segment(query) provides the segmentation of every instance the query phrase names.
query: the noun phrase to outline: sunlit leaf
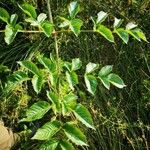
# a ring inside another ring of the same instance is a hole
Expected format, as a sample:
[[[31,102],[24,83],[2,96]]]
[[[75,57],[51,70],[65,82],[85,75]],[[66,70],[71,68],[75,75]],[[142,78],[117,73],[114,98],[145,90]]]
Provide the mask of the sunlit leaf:
[[[82,63],[79,58],[74,58],[76,59],[72,59],[72,69],[70,70],[75,71],[81,68],[82,64]]]
[[[20,65],[24,67],[30,71],[34,74],[40,76],[41,74],[39,70],[36,65],[32,62],[28,60],[25,60],[17,63],[21,64]]]
[[[47,37],[50,37],[52,33],[54,28],[53,24],[47,21],[44,21],[41,26],[42,29]]]
[[[99,72],[99,77],[106,76],[112,72],[113,66],[111,65],[107,65],[103,67],[102,67],[100,71]]]
[[[60,122],[55,120],[55,121],[48,122],[42,126],[42,127],[38,129],[34,136],[33,135],[32,139],[43,140],[48,140],[52,137],[60,130],[61,124]]]
[[[91,115],[87,109],[87,108],[80,104],[77,104],[73,111],[77,119],[80,121],[85,125],[90,128],[95,129],[93,123],[93,121]]]
[[[27,3],[26,3],[22,5],[19,5],[19,6],[24,12],[25,13],[29,16],[35,19],[37,18],[37,16],[35,8],[31,5]]]
[[[102,25],[99,25],[96,31],[99,33],[109,41],[112,42],[114,42],[114,37],[111,30],[108,28]]]
[[[85,75],[84,78],[87,89],[92,95],[94,95],[96,91],[98,83],[97,84],[97,79],[92,75]]]
[[[122,19],[117,19],[115,16],[114,27],[115,28],[119,28],[123,21]]]
[[[60,111],[60,104],[58,95],[57,95],[54,93],[50,91],[49,93],[47,90],[47,96],[50,100],[52,103],[52,108],[55,114]]]
[[[97,14],[98,16],[96,23],[98,23],[96,24],[101,23],[107,18],[108,14],[103,11],[101,11]]]
[[[63,150],[74,150],[74,148],[72,144],[66,140],[63,140],[59,143],[62,149]]]
[[[45,143],[41,144],[40,148],[38,149],[41,150],[56,150],[57,146],[58,146],[59,142],[58,140],[54,140],[52,139],[50,140]]]
[[[34,75],[34,77],[32,79],[32,83],[34,91],[38,94],[41,90],[43,83],[43,77],[41,76]]]
[[[129,35],[127,31],[122,28],[118,28],[120,29],[115,29],[114,32],[127,44],[129,40]]]
[[[111,83],[115,86],[119,88],[122,88],[126,86],[123,81],[117,74],[112,73],[108,75],[108,79],[110,83]]]
[[[24,118],[20,121],[25,121],[29,122],[34,121],[40,119],[49,111],[51,107],[49,103],[45,101],[38,101],[38,102],[33,104],[27,111],[26,114],[26,118]]]
[[[72,71],[73,72],[68,73],[70,72],[66,71],[66,78],[68,82],[71,89],[74,90],[74,87],[77,83],[78,85],[78,77],[76,73]]]
[[[37,18],[37,20],[40,24],[41,22],[42,24],[43,20],[44,22],[47,17],[47,15],[43,13],[40,13]]]
[[[86,73],[90,73],[95,71],[95,70],[99,68],[99,65],[94,63],[89,62],[86,66]]]
[[[5,11],[5,9],[0,7],[0,19],[5,22],[8,23],[10,18],[9,13],[8,13],[6,9]]]
[[[77,145],[86,146],[88,145],[85,143],[87,143],[86,136],[82,133],[80,129],[71,124],[67,123],[63,126],[64,131],[66,135],[71,141]]]
[[[126,30],[130,30],[138,26],[132,22],[129,22],[126,26]]]
[[[73,30],[73,32],[77,37],[80,33],[81,27],[83,25],[83,21],[79,19],[74,19],[70,21],[70,28],[72,32]]]
[[[73,2],[71,2],[68,7],[69,13],[71,18],[73,19],[79,11],[80,9],[79,5],[77,1]]]
[[[18,16],[17,14],[16,14],[12,14],[10,18],[10,23],[14,28],[17,22]]]

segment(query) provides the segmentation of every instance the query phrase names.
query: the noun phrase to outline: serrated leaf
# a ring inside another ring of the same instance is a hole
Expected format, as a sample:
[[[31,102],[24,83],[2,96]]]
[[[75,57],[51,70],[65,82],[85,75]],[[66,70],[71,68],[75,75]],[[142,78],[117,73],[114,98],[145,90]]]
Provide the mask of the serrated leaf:
[[[78,85],[78,77],[76,73],[72,71],[73,72],[68,73],[70,72],[66,71],[66,77],[68,84],[69,82],[69,86],[73,91],[74,89],[74,87],[77,83]]]
[[[43,20],[44,22],[47,17],[47,15],[43,13],[40,13],[37,18],[37,20],[40,24],[41,22],[42,24]]]
[[[122,19],[117,19],[115,16],[114,27],[115,28],[119,28],[123,21]]]
[[[71,2],[68,7],[69,12],[70,16],[72,19],[75,18],[76,14],[78,13],[80,9],[79,5],[77,1],[73,2]]]
[[[20,65],[24,67],[30,71],[34,74],[38,76],[41,76],[41,74],[39,70],[36,65],[32,62],[28,60],[25,60],[17,63],[21,64]]]
[[[89,62],[86,66],[86,73],[91,73],[95,71],[95,70],[99,68],[99,64],[97,64]]]
[[[130,30],[138,26],[132,22],[129,22],[126,26],[126,30]]]
[[[9,21],[10,17],[8,11],[7,13],[7,9],[6,11],[5,9],[0,7],[0,19],[5,22],[8,23],[9,23]]]
[[[71,124],[67,123],[63,126],[64,131],[66,135],[71,141],[77,145],[86,146],[87,146],[86,141],[87,143],[86,137],[81,131],[80,129]]]
[[[27,110],[26,115],[27,117],[22,119],[21,121],[25,121],[29,122],[34,121],[40,119],[49,111],[51,107],[49,103],[45,101],[37,101],[39,102],[35,103]]]
[[[101,23],[107,18],[108,14],[103,11],[101,11],[97,14],[98,16],[96,23],[98,23],[96,24]]]
[[[42,127],[38,129],[34,136],[33,135],[32,139],[41,140],[48,140],[54,136],[60,129],[61,127],[61,123],[60,122],[55,120],[55,121],[48,122],[42,126]]]
[[[50,37],[52,33],[54,28],[52,23],[48,22],[49,21],[44,21],[41,26],[41,27],[43,31],[47,37]]]
[[[17,14],[16,14],[12,14],[10,18],[10,23],[14,28],[17,22],[18,16]]]
[[[126,86],[123,81],[117,74],[112,73],[108,75],[108,79],[110,83],[111,83],[115,86],[119,88],[122,88]]]
[[[107,65],[103,67],[102,66],[101,70],[100,70],[98,75],[99,77],[106,76],[112,72],[113,66],[111,65]]]
[[[69,142],[65,140],[61,140],[63,141],[59,141],[61,142],[59,143],[61,148],[63,149],[61,150],[74,150],[74,149],[73,145]]]
[[[82,64],[82,63],[79,58],[74,58],[76,59],[72,59],[72,69],[70,70],[75,71],[81,68]]]
[[[41,90],[43,83],[43,77],[41,76],[34,75],[32,79],[32,83],[34,91],[38,94]]]
[[[127,44],[129,40],[129,35],[127,31],[122,28],[118,28],[120,29],[115,29],[114,32]]]
[[[51,73],[54,73],[56,70],[56,64],[52,62],[49,58],[43,57],[39,57],[38,59],[41,64],[47,69],[49,69],[47,70]]]
[[[19,6],[24,12],[25,13],[32,18],[36,19],[37,17],[36,11],[34,7],[31,5],[27,3],[24,4],[20,6],[19,4]]]
[[[87,109],[87,108],[80,104],[77,104],[74,110],[73,109],[74,114],[79,121],[80,121],[85,125],[90,128],[95,129],[93,123],[93,121],[91,115]]]
[[[5,38],[4,38],[6,43],[8,44],[8,45],[12,43],[17,34],[17,30],[13,29],[10,25],[6,25],[5,32]]]
[[[54,94],[56,93],[50,92],[47,91],[47,96],[50,100],[52,103],[52,107],[55,114],[60,111],[60,104],[58,95]]]
[[[99,33],[109,41],[112,42],[114,42],[114,37],[111,30],[108,28],[102,25],[99,25],[96,31]]]
[[[96,91],[98,83],[97,84],[97,79],[92,75],[85,75],[84,78],[87,89],[92,95],[94,95]]]
[[[45,143],[40,146],[39,150],[56,150],[57,146],[58,146],[59,142],[58,140],[53,140],[53,139]]]
[[[81,26],[83,25],[83,21],[79,19],[74,19],[70,21],[70,28],[73,33],[77,36],[80,34]]]

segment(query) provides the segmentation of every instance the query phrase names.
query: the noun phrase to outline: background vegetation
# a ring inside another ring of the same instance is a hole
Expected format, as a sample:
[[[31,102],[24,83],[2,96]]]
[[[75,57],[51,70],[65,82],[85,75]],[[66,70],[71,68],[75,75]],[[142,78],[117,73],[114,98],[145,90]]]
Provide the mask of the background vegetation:
[[[95,97],[92,96],[83,89],[80,93],[82,100],[87,106],[91,112],[94,119],[94,123],[96,128],[96,131],[87,130],[88,141],[90,146],[82,149],[96,150],[107,149],[117,150],[124,149],[145,150],[150,148],[150,119],[149,121],[150,113],[150,58],[149,43],[139,42],[131,38],[129,43],[126,46],[121,40],[116,38],[116,44],[111,44],[103,38],[92,33],[81,33],[78,38],[71,34],[68,35],[64,34],[59,38],[60,56],[62,59],[70,61],[73,57],[78,57],[82,60],[83,64],[87,64],[87,62],[91,62],[100,63],[102,66],[110,64],[114,66],[114,70],[121,76],[127,86],[127,87],[121,90],[113,87],[109,91],[100,86]],[[3,33],[1,33],[0,40],[0,75],[1,81],[0,94],[1,92],[0,110],[1,116],[7,126],[12,128],[16,132],[20,132],[25,128],[22,124],[18,124],[18,120],[23,117],[24,109],[32,104],[37,99],[33,92],[28,90],[26,87],[19,87],[6,98],[2,93],[3,87],[6,81],[8,75],[18,67],[16,61],[23,60],[26,58],[34,59],[36,55],[40,52],[44,53],[48,56],[50,52],[54,53],[54,46],[53,39],[47,38],[41,34],[37,34],[19,33],[12,45],[6,45],[3,39]],[[84,0],[80,0],[81,10],[78,17],[85,21],[83,28],[92,28],[92,23],[89,16],[96,16],[97,12],[102,10],[109,13],[110,15],[105,24],[111,28],[113,20],[113,16],[124,19],[124,23],[126,24],[130,21],[135,22],[144,32],[149,42],[150,37],[149,36],[150,4],[149,0]],[[0,0],[0,7],[3,7],[12,13],[18,12],[19,15],[18,3],[28,2],[34,5],[39,13],[43,12],[47,13],[46,1],[42,0],[12,0],[8,1]],[[57,19],[57,15],[64,16],[67,14],[67,6],[70,1],[68,0],[51,0],[53,17],[55,23]],[[33,149],[35,143],[23,137],[22,141],[27,141],[21,143],[22,149]],[[26,125],[35,131],[39,123],[35,127],[31,123]],[[0,29],[4,29],[4,25],[1,21],[0,25]],[[23,17],[23,13],[18,18],[20,19]],[[26,24],[24,26],[27,30],[28,28]],[[83,86],[81,82],[80,84],[81,88]]]

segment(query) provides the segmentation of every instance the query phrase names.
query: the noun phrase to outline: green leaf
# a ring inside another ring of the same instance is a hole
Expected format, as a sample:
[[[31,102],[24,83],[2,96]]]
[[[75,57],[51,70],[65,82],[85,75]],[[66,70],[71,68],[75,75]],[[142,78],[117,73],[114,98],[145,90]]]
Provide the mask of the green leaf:
[[[65,104],[67,108],[75,109],[73,108],[75,107],[77,102],[76,101],[78,97],[74,94],[72,93],[67,94],[69,95],[64,96],[63,101]]]
[[[81,26],[83,25],[83,21],[79,19],[74,19],[70,21],[70,28],[73,33],[77,36],[80,34]]]
[[[70,73],[72,69],[72,64],[69,62],[65,62],[63,66],[64,66]]]
[[[84,78],[87,89],[92,95],[94,95],[96,91],[98,83],[97,84],[97,79],[92,75],[85,75]]]
[[[32,79],[32,83],[34,91],[38,94],[41,90],[43,83],[43,77],[41,76],[34,75],[34,77]]]
[[[86,136],[81,132],[82,131],[73,125],[68,123],[67,123],[63,126],[64,131],[66,135],[71,141],[77,145],[86,146],[87,146],[86,141],[87,143]]]
[[[0,7],[0,19],[5,22],[8,23],[10,18],[9,14],[5,9]]]
[[[68,73],[70,72],[66,71],[66,76],[67,82],[68,82],[71,89],[74,90],[74,87],[77,83],[78,85],[78,77],[76,73],[72,71],[73,72]]]
[[[17,14],[16,14],[12,14],[10,18],[10,23],[14,28],[17,22],[18,16]]]
[[[99,77],[106,76],[112,72],[113,66],[111,65],[107,65],[103,67],[102,67],[100,71],[99,72]]]
[[[139,36],[136,31],[132,30],[126,30],[130,35],[136,39],[136,40],[141,41],[140,37]]]
[[[98,23],[96,24],[101,23],[107,18],[108,14],[102,11],[101,11],[97,14],[98,16],[96,23]]]
[[[6,43],[8,44],[8,45],[12,43],[17,34],[17,30],[13,29],[10,25],[6,25],[5,32],[5,38],[4,38]]]
[[[104,86],[109,90],[110,88],[110,84],[109,80],[107,76],[106,77],[104,76],[99,76],[99,78]]]
[[[95,70],[99,68],[99,65],[94,63],[89,62],[86,66],[86,73],[90,73],[95,71]]]
[[[130,30],[135,28],[136,27],[138,26],[132,22],[129,22],[126,26],[126,30]]]
[[[15,83],[13,84],[18,83],[18,84],[29,79],[27,74],[25,72],[21,71],[18,71],[14,72],[10,77],[9,75],[8,81],[13,83]]]
[[[47,96],[50,100],[52,103],[52,107],[55,114],[60,111],[60,105],[58,95],[57,95],[54,93],[52,92],[48,92],[47,90]]]
[[[123,21],[122,19],[117,19],[115,16],[114,27],[115,28],[119,28]]]
[[[49,76],[50,81],[52,85],[52,86],[56,86],[58,79],[58,73],[56,72],[53,73],[52,72]]]
[[[53,139],[41,145],[39,150],[56,150],[57,147],[59,143],[59,141],[55,140],[54,140]]]
[[[99,33],[109,41],[112,42],[114,42],[114,37],[111,30],[108,28],[102,25],[99,25],[96,31]]]
[[[82,63],[79,58],[74,58],[76,59],[72,59],[72,69],[70,70],[75,71],[81,68],[82,64]]]
[[[34,7],[31,5],[27,3],[24,4],[20,6],[19,4],[19,6],[24,12],[25,13],[32,18],[36,19],[37,17],[37,15]]]
[[[62,149],[63,150],[74,150],[74,149],[73,145],[69,142],[65,140],[61,140],[61,142],[59,143]]]
[[[25,60],[17,63],[21,64],[20,65],[24,67],[30,71],[34,74],[38,76],[41,76],[41,74],[39,70],[36,65],[32,62],[28,60]]]
[[[132,32],[135,32],[139,38],[147,42],[148,42],[146,38],[146,37],[141,29],[137,28],[135,29],[133,29]]]
[[[52,62],[49,58],[43,57],[40,56],[38,59],[41,64],[47,69],[49,69],[47,70],[51,73],[54,73],[56,70],[56,64]]]
[[[66,19],[66,20],[62,22],[59,26],[59,28],[63,28],[69,26],[70,25],[70,21]]]
[[[52,33],[54,28],[53,24],[47,21],[44,21],[41,26],[42,29],[44,33],[47,37],[50,37]]]
[[[25,21],[30,23],[32,27],[33,26],[39,26],[39,23],[36,19],[32,18],[29,18],[25,19]]]
[[[117,74],[112,73],[108,75],[109,82],[113,84],[115,86],[119,88],[122,88],[126,86],[123,81]]]
[[[77,2],[76,0],[75,2],[71,2],[68,7],[69,12],[71,19],[75,18],[76,14],[79,12],[80,8],[80,7]]]
[[[90,128],[95,129],[93,125],[93,121],[91,115],[87,109],[87,108],[80,104],[77,104],[75,109],[73,110],[74,114],[79,121],[80,121],[85,125]]]
[[[21,121],[25,121],[29,122],[34,121],[40,119],[49,111],[51,107],[49,103],[45,101],[37,101],[39,102],[35,103],[27,110],[26,115],[27,117],[22,119]]]
[[[43,20],[44,22],[47,17],[47,15],[43,13],[40,13],[37,18],[37,20],[40,24],[41,22],[42,24]]]
[[[56,121],[52,121],[45,124],[40,128],[39,128],[35,134],[32,138],[32,139],[43,140],[48,140],[54,136],[60,129],[61,127],[61,123],[60,122],[55,120]]]
[[[114,32],[127,44],[129,40],[129,35],[127,31],[122,28],[118,28],[120,29],[115,29]]]

